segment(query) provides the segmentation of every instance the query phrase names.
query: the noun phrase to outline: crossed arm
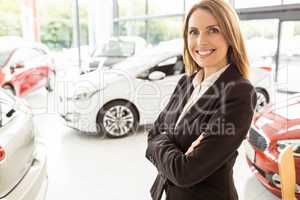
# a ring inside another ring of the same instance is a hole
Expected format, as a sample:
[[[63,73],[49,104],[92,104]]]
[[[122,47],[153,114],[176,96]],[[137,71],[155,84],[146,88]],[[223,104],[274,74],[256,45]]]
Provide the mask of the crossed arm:
[[[228,95],[226,100],[218,111],[212,117],[207,127],[212,127],[205,130],[205,137],[201,136],[193,143],[187,152],[182,152],[171,139],[171,135],[167,134],[154,134],[150,131],[148,138],[148,147],[146,151],[146,156],[156,167],[160,174],[179,187],[190,187],[200,182],[212,174],[231,158],[240,145],[247,133],[250,126],[253,115],[253,111],[256,104],[256,96],[253,87],[248,84],[243,84],[238,86],[234,86]],[[215,130],[214,126],[221,122],[233,125],[233,130],[226,132],[229,130]]]

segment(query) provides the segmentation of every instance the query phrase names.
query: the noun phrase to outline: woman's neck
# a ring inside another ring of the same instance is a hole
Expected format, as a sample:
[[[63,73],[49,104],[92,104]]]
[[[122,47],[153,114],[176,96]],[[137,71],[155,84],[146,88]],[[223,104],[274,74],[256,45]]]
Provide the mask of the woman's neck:
[[[228,63],[225,64],[216,66],[211,66],[203,67],[204,73],[204,78],[202,79],[206,79],[207,78],[221,69],[228,65]]]

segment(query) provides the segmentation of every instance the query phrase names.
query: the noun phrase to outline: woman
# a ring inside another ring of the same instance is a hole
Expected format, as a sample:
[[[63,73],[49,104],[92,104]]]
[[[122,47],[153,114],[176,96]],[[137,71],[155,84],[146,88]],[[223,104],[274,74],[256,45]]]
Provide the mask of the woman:
[[[187,74],[180,79],[166,108],[162,111],[148,135],[148,145],[145,156],[154,164],[158,171],[158,175],[151,189],[151,195],[154,200],[160,199],[164,190],[167,200],[237,200],[238,196],[233,181],[233,167],[238,154],[237,150],[245,137],[250,126],[256,104],[256,97],[254,89],[248,80],[248,59],[239,25],[239,20],[234,10],[224,0],[202,0],[191,8],[186,18],[184,29],[184,60]]]

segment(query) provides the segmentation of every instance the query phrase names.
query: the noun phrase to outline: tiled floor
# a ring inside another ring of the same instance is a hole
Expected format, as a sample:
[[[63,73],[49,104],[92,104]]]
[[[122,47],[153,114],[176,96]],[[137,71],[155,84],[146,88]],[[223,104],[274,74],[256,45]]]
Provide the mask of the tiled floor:
[[[49,96],[44,90],[40,90],[26,97],[25,97],[33,108],[35,115],[34,120],[39,134],[47,147],[48,159],[49,184],[47,200],[67,199],[78,200],[97,200],[101,199],[106,200],[141,200],[150,199],[149,193],[149,189],[156,175],[156,170],[144,157],[146,146],[146,135],[143,131],[122,139],[106,139],[90,135],[85,135],[64,126],[62,119],[56,113],[56,94],[52,92]],[[240,148],[240,154],[236,162],[234,176],[238,192],[241,200],[274,200],[278,199],[265,189],[256,179],[252,174],[246,163],[243,148]]]

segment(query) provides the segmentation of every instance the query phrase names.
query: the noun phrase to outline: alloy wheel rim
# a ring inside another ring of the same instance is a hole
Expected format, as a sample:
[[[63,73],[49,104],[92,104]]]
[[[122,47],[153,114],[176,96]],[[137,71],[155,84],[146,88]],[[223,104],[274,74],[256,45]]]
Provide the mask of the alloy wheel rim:
[[[267,100],[265,96],[265,95],[260,92],[257,92],[257,109],[256,107],[257,111],[259,111],[267,104]]]
[[[4,90],[7,91],[10,95],[15,96],[14,92],[11,87],[3,87]]]
[[[104,114],[103,123],[105,130],[111,135],[116,136],[120,136],[125,135],[133,128],[134,122],[134,116],[132,112],[128,107],[118,105],[120,106],[115,106],[111,108]]]

